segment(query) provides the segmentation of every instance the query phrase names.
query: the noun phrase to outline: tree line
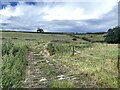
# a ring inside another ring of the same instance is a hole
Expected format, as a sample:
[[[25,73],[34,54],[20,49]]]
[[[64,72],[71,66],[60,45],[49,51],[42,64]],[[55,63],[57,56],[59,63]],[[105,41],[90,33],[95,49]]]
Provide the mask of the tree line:
[[[120,43],[120,27],[119,26],[115,26],[117,27],[111,28],[107,31],[107,34],[104,40],[104,42],[109,43]],[[40,33],[44,33],[44,30],[42,28],[38,28],[37,31],[38,32]],[[97,32],[99,33],[95,33],[98,34],[104,34],[106,32]],[[52,32],[47,32],[50,33],[54,33]],[[57,33],[56,33],[54,34],[59,34]],[[63,33],[62,33],[60,34],[65,34]],[[73,33],[72,33],[73,35],[75,34]],[[92,34],[94,34],[93,32]],[[88,33],[87,32],[87,34],[88,34]],[[71,34],[70,33],[70,35],[71,35]]]
[[[111,29],[112,28],[110,28],[107,33],[106,37],[104,41],[108,43],[117,43],[115,44],[120,43],[120,27],[118,26],[115,27]]]

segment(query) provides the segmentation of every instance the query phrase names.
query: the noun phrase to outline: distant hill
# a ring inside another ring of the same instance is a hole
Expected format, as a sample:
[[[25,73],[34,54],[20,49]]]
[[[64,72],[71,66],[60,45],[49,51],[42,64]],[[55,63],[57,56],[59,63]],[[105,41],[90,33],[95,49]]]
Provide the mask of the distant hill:
[[[74,32],[40,32],[43,34],[74,34],[78,35],[89,34],[104,34],[108,32],[88,32],[84,33]],[[18,31],[6,30],[0,30],[1,33],[1,31],[4,32],[17,32],[30,33],[40,33],[36,31],[37,32],[33,31]]]

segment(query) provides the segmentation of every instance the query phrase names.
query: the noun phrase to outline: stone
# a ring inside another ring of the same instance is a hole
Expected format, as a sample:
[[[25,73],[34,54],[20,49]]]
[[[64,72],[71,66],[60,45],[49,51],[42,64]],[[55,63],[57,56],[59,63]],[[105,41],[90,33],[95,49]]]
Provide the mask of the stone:
[[[41,77],[43,78],[39,80],[40,82],[48,80],[44,77]]]

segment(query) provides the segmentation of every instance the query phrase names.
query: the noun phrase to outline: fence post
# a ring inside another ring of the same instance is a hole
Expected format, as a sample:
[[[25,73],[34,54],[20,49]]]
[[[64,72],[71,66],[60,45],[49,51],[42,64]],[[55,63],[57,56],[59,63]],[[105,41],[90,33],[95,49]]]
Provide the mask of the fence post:
[[[75,48],[73,44],[72,46],[72,56],[74,56],[74,48]]]

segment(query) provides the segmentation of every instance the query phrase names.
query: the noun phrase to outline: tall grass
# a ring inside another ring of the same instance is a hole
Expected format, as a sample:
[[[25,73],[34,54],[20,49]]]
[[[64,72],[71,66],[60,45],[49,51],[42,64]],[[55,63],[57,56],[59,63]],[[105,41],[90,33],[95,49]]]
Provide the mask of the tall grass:
[[[47,49],[50,55],[54,55],[57,54],[61,55],[66,54],[72,54],[72,45],[68,44],[64,44],[54,43],[49,43],[47,47]]]
[[[76,48],[78,51],[78,49],[82,50],[82,49],[91,47],[92,45],[92,43],[89,43],[89,42],[85,44],[81,44],[70,42],[69,43],[65,41],[61,41],[60,43],[60,41],[56,43],[56,40],[55,42],[53,41],[49,43],[47,47],[48,53],[49,51],[50,56],[57,54],[62,55],[64,54],[64,57],[66,55],[73,56],[75,52]]]
[[[74,84],[74,83],[70,81],[63,80],[59,81],[61,80],[52,80],[50,86],[52,88],[77,88]]]
[[[2,72],[2,88],[17,88],[22,86],[22,81],[24,78],[24,73],[25,73],[24,71],[27,63],[26,58],[26,54],[28,50],[29,49],[25,46],[18,47],[14,45],[14,44],[9,41],[5,41],[2,46],[3,46],[2,50],[3,54],[1,55],[3,55],[3,59]]]

